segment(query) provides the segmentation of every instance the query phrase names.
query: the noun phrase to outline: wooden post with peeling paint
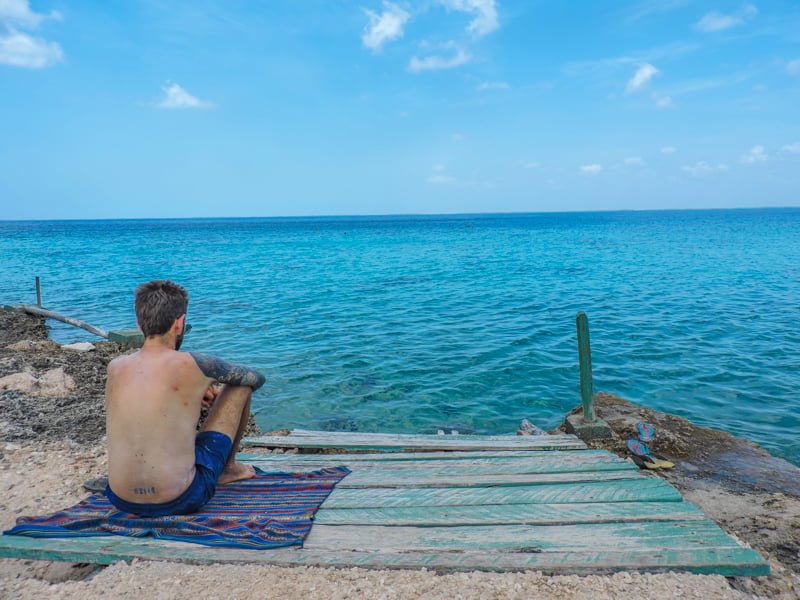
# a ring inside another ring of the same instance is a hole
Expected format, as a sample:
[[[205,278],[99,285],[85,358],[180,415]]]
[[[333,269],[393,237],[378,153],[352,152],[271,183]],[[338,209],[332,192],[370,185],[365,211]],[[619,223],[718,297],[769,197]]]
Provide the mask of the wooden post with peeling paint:
[[[39,275],[35,277],[36,299],[36,306],[42,307],[41,284]]]
[[[576,317],[576,323],[578,342],[580,377],[580,388],[582,400],[584,422],[591,423],[596,420],[596,415],[593,403],[593,397],[594,393],[591,360],[590,341],[588,319],[584,311],[579,311]]]

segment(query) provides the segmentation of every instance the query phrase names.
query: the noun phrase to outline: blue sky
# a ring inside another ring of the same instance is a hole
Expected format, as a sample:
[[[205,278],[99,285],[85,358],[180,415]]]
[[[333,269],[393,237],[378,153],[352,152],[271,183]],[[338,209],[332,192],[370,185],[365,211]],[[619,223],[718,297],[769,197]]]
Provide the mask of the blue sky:
[[[502,212],[800,205],[800,4],[789,0],[766,3],[648,0],[628,2],[557,2],[490,0],[434,0],[414,2],[283,0],[170,1],[0,0],[0,219],[247,216]]]

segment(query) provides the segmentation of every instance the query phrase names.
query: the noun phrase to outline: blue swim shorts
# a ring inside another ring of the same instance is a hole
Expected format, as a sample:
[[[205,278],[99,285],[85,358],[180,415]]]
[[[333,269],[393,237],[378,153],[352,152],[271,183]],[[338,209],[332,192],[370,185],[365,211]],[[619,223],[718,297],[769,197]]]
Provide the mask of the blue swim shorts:
[[[217,482],[223,470],[232,449],[232,439],[225,434],[214,431],[205,431],[197,434],[195,443],[196,473],[191,485],[177,498],[169,502],[153,504],[133,503],[119,498],[107,485],[105,493],[110,502],[121,511],[147,517],[190,514],[196,512],[214,496]]]

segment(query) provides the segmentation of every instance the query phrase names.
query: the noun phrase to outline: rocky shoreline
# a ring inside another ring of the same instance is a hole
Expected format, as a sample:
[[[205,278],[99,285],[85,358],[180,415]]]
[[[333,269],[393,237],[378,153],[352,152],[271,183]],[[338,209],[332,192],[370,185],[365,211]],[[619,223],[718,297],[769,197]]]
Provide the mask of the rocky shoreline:
[[[656,575],[623,573],[607,576],[546,576],[536,573],[465,573],[440,576],[426,571],[377,571],[216,565],[203,567],[165,563],[119,563],[109,567],[0,559],[0,597],[131,598],[145,595],[190,598],[216,588],[219,597],[263,597],[271,589],[281,589],[281,597],[363,598],[616,598],[633,594],[638,597],[757,598],[800,598],[800,469],[761,450],[755,445],[722,432],[697,426],[679,417],[641,407],[607,394],[597,394],[597,412],[615,431],[615,438],[593,444],[626,456],[624,441],[633,434],[636,421],[654,422],[659,432],[655,448],[678,464],[674,470],[658,472],[724,529],[759,551],[769,560],[774,574],[761,578],[729,578],[672,573]],[[0,527],[8,529],[19,515],[48,513],[83,499],[82,481],[105,474],[103,398],[106,364],[124,350],[111,342],[98,342],[90,352],[67,349],[48,339],[43,319],[0,310]]]

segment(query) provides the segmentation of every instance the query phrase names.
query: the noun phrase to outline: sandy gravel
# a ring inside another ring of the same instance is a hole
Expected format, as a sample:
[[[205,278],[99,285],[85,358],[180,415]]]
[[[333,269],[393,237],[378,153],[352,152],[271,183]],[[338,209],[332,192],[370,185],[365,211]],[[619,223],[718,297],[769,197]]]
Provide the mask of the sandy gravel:
[[[569,598],[593,600],[621,598],[744,598],[723,577],[680,574],[641,575],[636,573],[621,573],[610,576],[544,576],[538,573],[468,573],[441,575],[425,571],[375,571],[359,569],[335,569],[213,565],[197,566],[164,562],[145,562],[119,563],[109,567],[35,561],[0,559],[0,598],[133,598],[369,598],[390,600],[397,598],[526,598]],[[88,448],[64,442],[43,445],[0,443],[0,525],[4,529],[13,525],[17,516],[50,512],[79,501],[87,494],[81,487],[82,481],[105,473],[105,452],[101,444]]]

